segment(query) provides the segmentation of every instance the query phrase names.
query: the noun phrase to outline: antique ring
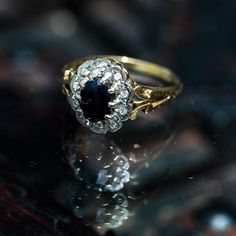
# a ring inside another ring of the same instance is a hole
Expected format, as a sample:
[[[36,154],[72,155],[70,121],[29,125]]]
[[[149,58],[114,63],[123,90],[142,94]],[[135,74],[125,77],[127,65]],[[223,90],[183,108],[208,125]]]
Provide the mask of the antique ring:
[[[83,58],[76,60],[65,66],[64,70],[63,85],[63,92],[67,97],[70,104],[75,113],[78,120],[82,125],[88,127],[93,131],[104,135],[107,131],[114,132],[122,127],[122,122],[129,119],[134,120],[137,116],[137,112],[142,111],[148,113],[152,111],[156,108],[174,98],[182,91],[182,85],[177,76],[168,69],[156,64],[149,62],[124,56],[109,56],[92,56]],[[158,85],[154,86],[152,85],[148,86],[137,82],[140,76],[157,79]]]

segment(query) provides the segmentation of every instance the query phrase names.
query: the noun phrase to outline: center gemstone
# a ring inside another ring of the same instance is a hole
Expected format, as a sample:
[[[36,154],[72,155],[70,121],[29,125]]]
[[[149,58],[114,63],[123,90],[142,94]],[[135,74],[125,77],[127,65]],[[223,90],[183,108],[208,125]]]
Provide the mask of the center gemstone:
[[[100,83],[100,79],[96,78],[92,81],[90,81],[86,82],[85,86],[81,91],[81,99],[80,106],[83,111],[83,115],[92,122],[96,122],[99,121],[104,120],[105,115],[111,113],[110,106],[109,108],[108,103],[111,101],[112,97],[108,92],[108,87],[105,85]]]

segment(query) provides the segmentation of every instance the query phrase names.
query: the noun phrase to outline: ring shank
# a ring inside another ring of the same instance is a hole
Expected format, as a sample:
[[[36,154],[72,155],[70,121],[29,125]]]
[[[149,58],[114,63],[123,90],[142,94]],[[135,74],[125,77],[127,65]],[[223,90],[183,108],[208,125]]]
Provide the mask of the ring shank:
[[[113,60],[114,59],[120,62],[126,66],[126,68],[134,72],[137,72],[143,75],[152,77],[165,82],[170,83],[170,85],[168,86],[148,86],[141,84],[137,83],[137,84],[139,88],[139,95],[143,98],[155,99],[156,98],[162,96],[169,96],[174,97],[178,95],[181,91],[182,89],[182,85],[180,81],[176,75],[170,70],[157,64],[138,59],[128,57],[124,56],[113,56]],[[149,96],[147,97],[145,92],[146,90],[150,90],[151,92]]]

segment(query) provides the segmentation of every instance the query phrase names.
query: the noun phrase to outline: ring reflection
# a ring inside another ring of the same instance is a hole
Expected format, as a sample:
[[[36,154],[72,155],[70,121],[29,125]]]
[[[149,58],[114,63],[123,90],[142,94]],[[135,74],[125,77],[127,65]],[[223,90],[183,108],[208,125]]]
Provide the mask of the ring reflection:
[[[65,139],[64,146],[66,156],[66,160],[71,171],[71,178],[65,183],[61,185],[62,191],[65,199],[64,203],[77,217],[82,218],[89,223],[101,228],[115,228],[122,225],[130,216],[133,209],[140,201],[148,197],[142,192],[142,196],[137,193],[136,189],[142,189],[142,178],[145,182],[149,180],[145,170],[145,176],[143,176],[143,169],[147,170],[149,166],[157,160],[160,153],[168,144],[173,136],[175,128],[174,116],[164,109],[162,113],[154,113],[147,119],[140,118],[137,122],[132,122],[124,129],[116,134],[102,135],[92,133],[85,128],[79,127],[74,133],[70,133],[70,138]],[[150,171],[150,178],[155,174]]]

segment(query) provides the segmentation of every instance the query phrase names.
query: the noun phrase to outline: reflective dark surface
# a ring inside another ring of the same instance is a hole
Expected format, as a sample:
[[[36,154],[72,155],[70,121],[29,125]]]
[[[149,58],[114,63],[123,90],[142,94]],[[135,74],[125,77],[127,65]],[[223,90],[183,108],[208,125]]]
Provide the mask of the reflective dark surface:
[[[123,2],[111,0],[95,1],[32,1],[0,0],[0,157],[0,233],[4,235],[128,235],[160,236],[236,236],[236,226],[235,176],[236,170],[235,158],[236,120],[235,72],[236,60],[235,1],[208,0],[204,1],[131,1]],[[150,115],[141,114],[136,121],[128,122],[117,133],[105,135],[94,134],[79,125],[61,91],[61,68],[69,61],[77,57],[91,54],[123,54],[157,62],[172,69],[182,78],[184,85],[183,94],[175,101],[163,107]]]

